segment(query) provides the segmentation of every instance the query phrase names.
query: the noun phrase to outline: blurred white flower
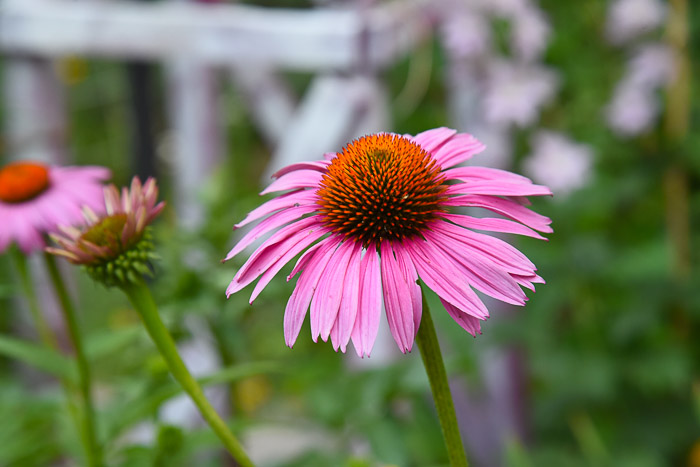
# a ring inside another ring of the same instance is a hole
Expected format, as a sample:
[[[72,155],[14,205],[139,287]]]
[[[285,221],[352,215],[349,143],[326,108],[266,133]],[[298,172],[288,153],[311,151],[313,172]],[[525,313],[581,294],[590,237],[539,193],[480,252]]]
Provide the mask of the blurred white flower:
[[[606,119],[611,128],[620,136],[633,136],[642,133],[650,127],[658,114],[659,108],[658,98],[654,89],[634,82],[628,79],[623,79],[617,86],[612,100],[606,109]]]
[[[660,0],[617,0],[612,3],[608,12],[607,25],[607,35],[611,42],[616,43],[621,43],[640,35],[661,25],[664,20],[666,13],[665,5]]]
[[[669,47],[661,43],[650,43],[643,45],[636,50],[628,63],[627,78],[632,82],[641,86],[647,86],[651,88],[655,88],[663,86],[672,81],[675,70],[673,55]]]
[[[523,10],[521,14],[513,17],[513,22],[511,30],[511,45],[513,53],[522,60],[531,61],[540,58],[546,47],[551,32],[551,28],[545,15],[537,6],[532,6]]]
[[[551,188],[555,197],[563,198],[571,192],[584,186],[589,182],[592,174],[593,153],[591,148],[587,145],[574,142],[564,135],[556,132],[541,130],[534,135],[532,142],[532,153],[524,162],[523,166],[524,172],[537,183],[545,184]]]
[[[502,125],[514,124],[523,127],[535,122],[539,114],[540,108],[552,99],[558,85],[558,78],[555,72],[547,68],[536,65],[527,65],[515,64],[504,61],[496,61],[489,66],[487,73],[488,77],[484,99],[483,106],[486,121],[493,124]]]
[[[446,17],[441,30],[445,47],[455,56],[459,58],[467,58],[481,55],[489,50],[491,42],[491,33],[490,24],[486,21],[484,17],[472,11],[465,9],[455,9]]]

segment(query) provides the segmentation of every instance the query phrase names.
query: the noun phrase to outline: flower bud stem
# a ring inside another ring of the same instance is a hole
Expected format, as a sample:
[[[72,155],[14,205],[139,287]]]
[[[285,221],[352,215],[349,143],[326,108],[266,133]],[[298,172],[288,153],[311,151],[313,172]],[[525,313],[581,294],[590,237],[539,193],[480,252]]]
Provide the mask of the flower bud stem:
[[[439,345],[427,302],[423,293],[423,306],[421,322],[416,338],[417,343],[429,380],[432,393],[446,446],[451,467],[467,467],[468,464],[460,433],[455,411]]]
[[[175,343],[160,317],[157,308],[150,291],[142,279],[134,282],[125,282],[120,286],[125,293],[136,310],[140,315],[145,326],[152,339],[166,362],[173,376],[187,393],[199,409],[200,413],[223,443],[226,448],[241,467],[252,467],[253,464],[236,438],[225,423],[219,416],[206,398],[201,388],[189,371],[179,355]]]

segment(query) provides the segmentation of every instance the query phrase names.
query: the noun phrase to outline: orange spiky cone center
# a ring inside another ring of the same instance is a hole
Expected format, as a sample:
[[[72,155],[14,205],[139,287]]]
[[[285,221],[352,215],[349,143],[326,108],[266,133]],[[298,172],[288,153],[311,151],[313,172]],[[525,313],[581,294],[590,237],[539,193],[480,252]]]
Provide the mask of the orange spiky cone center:
[[[399,240],[420,234],[435,217],[438,212],[444,211],[440,204],[448,197],[444,194],[447,189],[439,166],[433,157],[417,144],[402,136],[389,134],[377,134],[363,137],[351,142],[332,160],[318,190],[320,210],[324,223],[336,232],[364,245],[385,240]]]
[[[15,162],[6,165],[0,169],[0,200],[9,203],[20,203],[33,199],[46,190],[50,185],[48,168],[43,164],[31,162]]]

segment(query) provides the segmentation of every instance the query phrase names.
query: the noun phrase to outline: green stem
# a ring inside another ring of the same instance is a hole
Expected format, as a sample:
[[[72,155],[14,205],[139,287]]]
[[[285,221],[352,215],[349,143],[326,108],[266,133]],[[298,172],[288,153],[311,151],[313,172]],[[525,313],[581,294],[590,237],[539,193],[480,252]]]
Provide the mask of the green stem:
[[[426,299],[423,293],[423,308],[421,322],[416,339],[430,383],[431,389],[447,450],[451,467],[466,467],[468,464],[461,437],[446,373],[434,326]]]
[[[28,270],[27,259],[25,255],[15,247],[9,250],[12,254],[18,274],[23,292],[27,300],[29,310],[35,323],[40,339],[47,348],[56,349],[57,345],[56,340],[43,314],[40,309],[36,292]]]
[[[241,467],[253,467],[252,463],[239,442],[206,398],[200,386],[192,376],[178,353],[175,343],[160,317],[155,303],[149,289],[142,279],[137,282],[122,285],[122,289],[126,294],[134,307],[140,315],[151,337],[170,368],[172,374],[197,406],[202,416],[221,440],[229,452]]]
[[[83,435],[87,445],[87,458],[89,466],[103,466],[100,447],[97,440],[94,408],[91,395],[91,375],[80,332],[73,304],[57,266],[54,256],[45,252],[44,257],[48,272],[59,300],[60,306],[75,353],[78,366],[80,382],[80,390],[83,401],[84,412],[83,417]]]

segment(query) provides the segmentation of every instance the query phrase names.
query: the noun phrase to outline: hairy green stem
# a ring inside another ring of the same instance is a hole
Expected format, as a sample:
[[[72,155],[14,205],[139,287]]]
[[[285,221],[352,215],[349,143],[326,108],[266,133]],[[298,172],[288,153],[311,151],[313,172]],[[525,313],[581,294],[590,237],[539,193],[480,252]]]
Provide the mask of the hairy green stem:
[[[447,450],[451,467],[466,467],[468,464],[458,424],[440,348],[427,302],[423,293],[423,308],[421,322],[416,338],[417,343],[430,383],[431,389]]]
[[[78,367],[80,391],[83,404],[83,434],[87,447],[87,464],[94,467],[103,465],[101,449],[97,439],[95,415],[91,392],[92,383],[90,370],[77,320],[75,309],[53,255],[45,253],[44,257],[49,275],[57,295],[69,335],[73,346]]]
[[[175,343],[160,317],[155,303],[149,289],[142,279],[137,282],[122,284],[121,287],[140,316],[149,334],[167,363],[172,374],[195,403],[203,417],[221,440],[229,452],[241,467],[251,467],[253,464],[237,439],[206,398],[200,386],[192,376],[178,353]]]

